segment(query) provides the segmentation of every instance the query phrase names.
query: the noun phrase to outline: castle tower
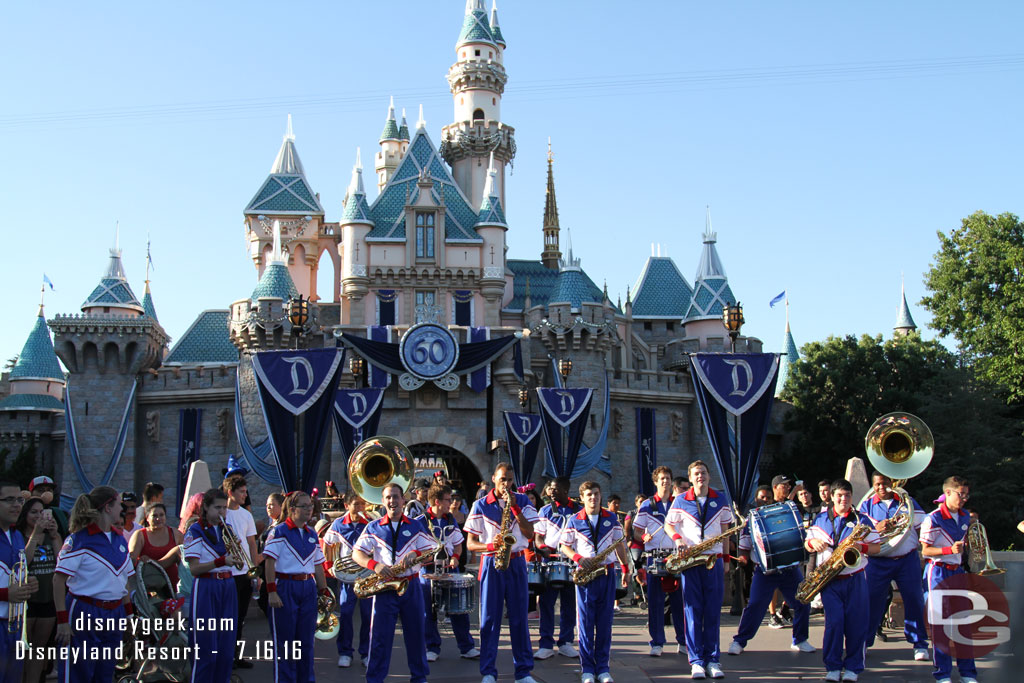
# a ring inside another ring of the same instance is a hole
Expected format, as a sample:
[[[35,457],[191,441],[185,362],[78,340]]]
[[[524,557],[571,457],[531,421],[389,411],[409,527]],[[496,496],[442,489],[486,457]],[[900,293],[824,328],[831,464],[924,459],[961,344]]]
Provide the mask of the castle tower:
[[[706,219],[706,227],[703,237],[703,249],[694,282],[692,299],[684,317],[685,335],[689,337],[698,337],[701,341],[701,349],[705,346],[705,339],[710,336],[719,337],[727,334],[722,319],[723,310],[726,304],[736,303],[736,299],[729,286],[727,276],[716,249],[717,235],[711,228],[710,212],[708,208]]]
[[[120,249],[110,249],[110,260],[101,281],[82,306],[83,315],[57,315],[48,323],[54,335],[55,352],[68,370],[67,391],[65,404],[66,418],[76,437],[80,465],[94,484],[99,481],[108,467],[122,427],[128,435],[134,434],[139,417],[132,397],[141,374],[158,367],[166,354],[169,337],[156,318],[144,314],[145,309],[132,292],[125,276]],[[146,480],[136,481],[136,463],[134,455],[134,439],[127,438],[110,485],[121,490],[134,490]],[[62,492],[74,495],[82,491],[81,483],[75,475],[69,448],[57,470],[63,478]],[[68,429],[70,447],[72,430]]]
[[[351,179],[344,201],[344,210],[339,222],[344,248],[342,254],[342,294],[350,302],[347,311],[343,311],[343,322],[358,325],[366,324],[363,300],[369,290],[368,270],[369,252],[366,237],[375,225],[367,202],[362,173],[362,167],[359,148],[357,150]],[[403,128],[406,128],[403,115]]]
[[[400,149],[400,153],[403,157],[408,148],[410,141],[410,137],[405,110],[403,107],[402,114],[402,118],[399,130],[399,139],[401,142]]]
[[[790,327],[789,316],[789,303],[787,297],[786,304],[786,322],[785,335],[783,347],[784,355],[781,356],[780,361],[775,395],[779,396],[783,390],[791,368],[800,358],[799,352],[792,335]]]
[[[554,162],[549,138],[547,164],[547,183],[545,197],[545,203],[543,223],[543,237],[544,243],[541,258],[543,266],[551,270],[558,270],[561,255],[559,244],[559,236],[560,230],[552,166]]]
[[[387,119],[379,141],[380,150],[375,157],[375,170],[377,174],[378,190],[382,191],[394,173],[405,150],[408,146],[408,127],[403,113],[402,127],[405,132],[405,139],[402,138],[402,131],[396,122],[393,96],[390,101]]]
[[[296,149],[290,114],[285,135],[268,177],[243,212],[250,255],[261,277],[268,264],[273,241],[272,226],[276,219],[280,224],[282,244],[287,257],[287,265],[292,279],[299,292],[309,299],[317,299],[317,272],[321,253],[320,232],[324,219],[324,213],[318,195],[314,194],[307,179]]]
[[[906,336],[916,331],[917,327],[911,315],[905,293],[905,287],[901,281],[901,302],[896,323],[893,330],[894,337]]]
[[[504,177],[505,164],[510,164],[515,155],[514,129],[502,123],[500,113],[501,98],[508,79],[503,64],[503,53],[506,45],[498,24],[496,5],[492,7],[490,19],[481,0],[467,0],[464,22],[456,46],[456,62],[450,67],[447,77],[454,100],[454,121],[442,130],[441,155],[452,168],[453,176],[468,198],[474,211],[479,211],[488,175],[487,158],[493,152],[497,173],[495,191],[502,204],[506,203]]]
[[[480,291],[486,302],[484,324],[488,326],[500,326],[499,310],[505,286],[505,255],[506,235],[508,228],[500,199],[497,195],[496,185],[497,171],[494,165],[493,155],[491,155],[478,221],[474,227],[475,231],[484,241],[483,249],[484,265]]]

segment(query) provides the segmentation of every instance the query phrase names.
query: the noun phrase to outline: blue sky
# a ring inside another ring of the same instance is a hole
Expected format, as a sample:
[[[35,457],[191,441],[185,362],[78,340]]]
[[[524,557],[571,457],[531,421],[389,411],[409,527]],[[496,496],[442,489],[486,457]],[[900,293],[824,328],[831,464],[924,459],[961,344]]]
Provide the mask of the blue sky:
[[[504,0],[499,7],[509,78],[502,118],[516,129],[518,153],[507,187],[510,258],[540,257],[547,137],[553,140],[560,220],[591,278],[624,297],[657,242],[691,282],[698,262],[707,204],[733,291],[744,304],[748,333],[763,339],[767,350],[781,350],[785,312],[767,302],[783,288],[790,292],[792,328],[798,345],[833,334],[889,333],[897,312],[901,271],[918,325],[927,324],[922,278],[937,248],[936,230],[949,231],[974,210],[1021,213],[1022,94],[1021,3],[892,2],[544,2]],[[464,10],[463,0],[400,2],[18,3],[5,8],[6,32],[0,50],[4,162],[0,169],[5,207],[7,324],[0,328],[0,358],[17,354],[32,324],[44,270],[58,287],[47,295],[47,314],[76,312],[102,274],[119,220],[125,266],[136,295],[142,296],[148,232],[155,262],[152,285],[159,318],[176,340],[202,309],[223,308],[252,291],[256,275],[243,243],[242,210],[264,179],[279,146],[288,112],[293,115],[298,152],[331,220],[338,219],[357,145],[372,160],[391,93],[414,123],[421,102],[434,143],[453,112],[446,80]]]

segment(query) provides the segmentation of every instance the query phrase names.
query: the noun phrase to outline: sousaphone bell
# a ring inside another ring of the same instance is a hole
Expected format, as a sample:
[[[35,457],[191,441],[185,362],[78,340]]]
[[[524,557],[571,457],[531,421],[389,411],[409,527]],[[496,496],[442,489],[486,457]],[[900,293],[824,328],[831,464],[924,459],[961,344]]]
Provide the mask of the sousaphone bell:
[[[349,480],[353,491],[369,504],[382,505],[384,487],[396,484],[400,486],[405,493],[411,485],[415,469],[413,455],[407,446],[397,439],[389,436],[374,436],[363,441],[354,448],[348,463]]]

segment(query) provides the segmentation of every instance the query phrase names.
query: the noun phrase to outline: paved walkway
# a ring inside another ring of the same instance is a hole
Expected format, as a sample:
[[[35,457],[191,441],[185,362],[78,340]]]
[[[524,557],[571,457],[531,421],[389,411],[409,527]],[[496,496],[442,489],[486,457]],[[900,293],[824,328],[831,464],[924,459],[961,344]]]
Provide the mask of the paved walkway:
[[[824,674],[821,653],[805,654],[790,651],[791,630],[771,630],[765,624],[741,656],[722,655],[722,664],[727,681],[775,681],[820,680]],[[690,681],[688,660],[669,646],[661,658],[648,657],[646,613],[634,607],[625,607],[616,617],[613,629],[611,673],[619,683],[638,683],[644,681]],[[930,662],[914,662],[909,645],[902,640],[902,633],[891,632],[888,643],[878,642],[867,654],[867,668],[860,678],[862,682],[933,681]],[[442,628],[443,646],[440,660],[430,664],[432,682],[479,683],[478,662],[460,659],[450,629]],[[1019,656],[1013,657],[1009,643],[978,662],[980,683],[1024,682],[1024,667]],[[319,681],[362,681],[363,671],[357,660],[351,669],[338,669],[335,641],[316,641],[316,676]],[[537,663],[533,675],[540,683],[577,683],[579,679],[578,659],[558,656]],[[389,681],[409,681],[401,632],[396,637]],[[268,683],[273,681],[272,663],[257,661],[253,669],[235,671],[245,683]],[[259,609],[253,604],[245,630],[248,639],[269,637],[267,623]],[[498,661],[501,681],[513,681],[511,651],[506,629],[501,640]],[[735,633],[739,618],[729,616],[727,610],[723,612],[721,629],[723,654]],[[810,642],[817,647],[822,643],[823,616],[811,617]],[[531,632],[536,646],[537,620],[531,620]],[[474,638],[477,627],[474,616]],[[959,680],[954,672],[953,683]]]

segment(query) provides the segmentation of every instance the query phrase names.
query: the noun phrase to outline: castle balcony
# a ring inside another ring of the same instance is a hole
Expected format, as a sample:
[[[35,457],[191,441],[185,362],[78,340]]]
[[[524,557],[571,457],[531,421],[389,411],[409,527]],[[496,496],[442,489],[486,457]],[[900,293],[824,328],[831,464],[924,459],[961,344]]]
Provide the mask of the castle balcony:
[[[47,322],[54,335],[55,351],[68,370],[73,373],[94,369],[101,373],[137,374],[142,371],[159,366],[170,339],[160,324],[149,316],[128,316],[72,314],[56,316]]]
[[[661,359],[661,367],[669,371],[678,371],[689,372],[690,364],[689,354],[700,352],[723,353],[731,351],[731,339],[726,336],[699,338],[695,337],[673,340],[665,344],[663,355]],[[760,339],[742,336],[737,338],[736,353],[761,353],[763,345]]]
[[[453,166],[456,162],[467,158],[486,157],[493,152],[496,161],[506,164],[514,159],[516,152],[516,143],[514,137],[514,128],[498,121],[477,119],[472,121],[467,120],[450,124],[442,128],[442,141],[439,152],[446,162]]]

